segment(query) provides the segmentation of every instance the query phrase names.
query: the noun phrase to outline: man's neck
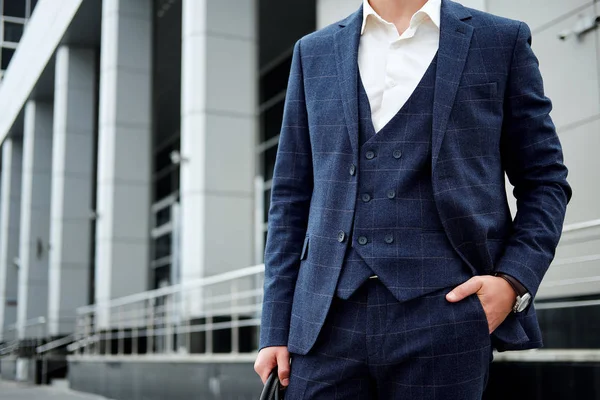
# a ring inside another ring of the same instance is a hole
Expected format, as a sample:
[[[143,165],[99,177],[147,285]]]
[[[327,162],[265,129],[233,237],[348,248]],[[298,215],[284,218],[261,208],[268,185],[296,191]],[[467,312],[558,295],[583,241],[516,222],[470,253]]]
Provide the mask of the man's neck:
[[[370,5],[377,13],[380,16],[387,21],[395,25],[399,33],[401,34],[409,27],[412,16],[427,3],[427,0],[369,0]]]

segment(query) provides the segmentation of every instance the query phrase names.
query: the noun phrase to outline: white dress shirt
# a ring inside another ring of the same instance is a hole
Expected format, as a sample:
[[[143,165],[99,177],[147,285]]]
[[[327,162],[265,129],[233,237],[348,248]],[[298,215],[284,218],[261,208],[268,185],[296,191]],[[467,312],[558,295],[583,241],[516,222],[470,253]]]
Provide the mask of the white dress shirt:
[[[364,0],[363,7],[363,22],[359,47],[358,60],[360,75],[370,103],[373,126],[377,133],[396,115],[413,93],[430,65],[439,47],[441,0],[430,0],[418,11],[412,16],[409,28],[400,35],[395,25],[381,18],[370,5],[368,0]]]

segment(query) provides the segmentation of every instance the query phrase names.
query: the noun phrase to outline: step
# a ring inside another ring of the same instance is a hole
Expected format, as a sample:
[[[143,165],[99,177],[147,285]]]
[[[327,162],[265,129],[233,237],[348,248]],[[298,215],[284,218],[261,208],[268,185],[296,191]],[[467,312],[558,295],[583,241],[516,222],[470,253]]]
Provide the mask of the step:
[[[66,379],[53,379],[51,383],[51,386],[58,389],[64,390],[68,390],[69,388],[69,381]]]

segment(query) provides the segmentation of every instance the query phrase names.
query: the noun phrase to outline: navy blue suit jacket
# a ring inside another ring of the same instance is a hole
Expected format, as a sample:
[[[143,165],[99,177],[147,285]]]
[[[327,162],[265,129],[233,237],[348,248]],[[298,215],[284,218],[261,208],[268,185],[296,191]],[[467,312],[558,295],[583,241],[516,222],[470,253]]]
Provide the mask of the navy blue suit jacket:
[[[434,101],[432,144],[432,182],[436,206],[445,231],[454,249],[475,276],[500,272],[516,277],[534,296],[553,258],[561,233],[566,207],[571,195],[559,140],[550,117],[551,102],[545,97],[537,60],[531,49],[531,32],[526,24],[466,8],[449,0],[443,0]],[[339,231],[350,232],[357,194],[356,179],[348,172],[351,165],[358,165],[358,157],[357,58],[363,11],[359,10],[346,19],[303,38],[295,45],[283,121],[273,180],[265,258],[265,281],[260,347],[286,345],[291,352],[306,354],[313,345],[328,312],[348,243],[338,241]],[[535,310],[533,306],[518,315],[511,314],[495,333],[497,349],[503,350],[541,347],[541,338]],[[505,172],[514,188],[518,211],[513,221],[508,207],[505,189]]]

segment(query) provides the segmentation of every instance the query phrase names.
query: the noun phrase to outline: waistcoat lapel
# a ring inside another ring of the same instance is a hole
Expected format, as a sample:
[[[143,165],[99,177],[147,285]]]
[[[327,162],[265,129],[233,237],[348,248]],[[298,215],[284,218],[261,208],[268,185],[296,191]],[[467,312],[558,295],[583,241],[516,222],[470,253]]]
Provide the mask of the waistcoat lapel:
[[[359,144],[358,131],[358,50],[360,39],[360,32],[362,24],[362,5],[359,10],[354,13],[344,20],[340,22],[341,29],[334,34],[335,51],[339,86],[341,91],[344,114],[348,131],[354,154],[358,154]]]
[[[463,21],[472,17],[469,11],[461,5],[448,0],[442,0],[440,31],[440,38],[434,99],[432,145],[432,171],[434,170],[456,94],[465,64],[473,33],[474,28]]]

